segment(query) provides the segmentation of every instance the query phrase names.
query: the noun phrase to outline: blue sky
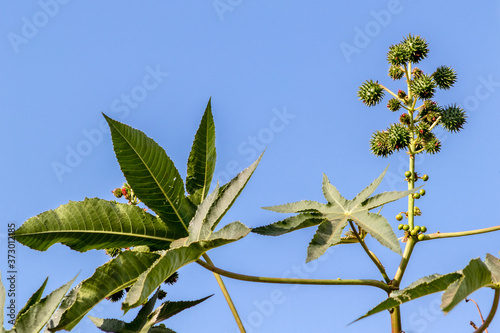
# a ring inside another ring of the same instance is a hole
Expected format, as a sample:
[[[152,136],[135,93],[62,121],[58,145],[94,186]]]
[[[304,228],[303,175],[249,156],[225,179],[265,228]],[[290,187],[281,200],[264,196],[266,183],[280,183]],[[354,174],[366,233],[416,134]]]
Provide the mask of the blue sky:
[[[430,175],[425,197],[418,204],[424,213],[419,222],[431,231],[459,231],[497,225],[500,172],[497,142],[500,94],[499,38],[500,28],[500,3],[493,1],[452,6],[446,1],[284,1],[240,0],[119,2],[43,0],[33,2],[0,2],[1,139],[2,226],[1,253],[6,253],[7,223],[21,224],[28,218],[73,200],[95,197],[113,199],[110,191],[124,183],[101,112],[144,131],[163,146],[183,176],[193,137],[208,100],[211,96],[217,135],[218,162],[215,174],[222,183],[252,162],[263,146],[267,148],[264,158],[244,192],[223,221],[239,220],[251,228],[284,218],[259,207],[306,199],[324,201],[321,192],[322,172],[348,199],[358,193],[390,164],[388,175],[379,190],[404,190],[406,185],[401,176],[408,164],[403,153],[384,159],[370,155],[368,142],[373,131],[384,129],[399,117],[382,106],[367,108],[356,98],[357,87],[367,79],[377,80],[396,90],[400,87],[387,76],[386,50],[409,33],[422,35],[429,42],[431,51],[420,67],[429,73],[442,64],[451,66],[459,73],[455,88],[436,94],[441,104],[460,103],[468,112],[468,122],[461,134],[440,133],[443,143],[441,154],[419,158],[416,170]],[[380,314],[347,327],[348,323],[383,300],[385,294],[371,288],[261,285],[225,279],[249,332],[388,332],[389,316]],[[379,278],[378,271],[358,246],[334,247],[321,261],[305,264],[306,248],[313,234],[314,228],[275,238],[254,235],[209,253],[219,267],[244,274],[279,276],[291,274],[317,278]],[[59,245],[42,253],[17,244],[17,303],[20,307],[49,275],[48,291],[57,288],[79,273],[78,282],[88,277],[108,258],[101,252],[78,253]],[[179,282],[167,290],[171,300],[193,299],[215,294],[210,300],[167,321],[167,325],[178,332],[238,332],[212,274],[195,264],[181,269]],[[499,252],[499,234],[434,241],[417,246],[402,284],[406,285],[424,275],[450,272],[464,267],[470,259]],[[470,332],[469,320],[480,321],[472,303],[463,303],[445,317],[437,311],[440,295],[433,295],[404,306],[402,317],[405,332]],[[398,256],[372,240],[369,244],[393,275],[399,262]],[[91,311],[91,316],[122,317],[118,307],[104,302]],[[406,209],[404,200],[386,206],[382,213],[396,227],[395,213]],[[493,293],[487,289],[472,296],[487,314]],[[87,318],[73,332],[99,332]],[[500,329],[499,319],[490,328],[493,332]],[[8,270],[3,259],[0,271]]]

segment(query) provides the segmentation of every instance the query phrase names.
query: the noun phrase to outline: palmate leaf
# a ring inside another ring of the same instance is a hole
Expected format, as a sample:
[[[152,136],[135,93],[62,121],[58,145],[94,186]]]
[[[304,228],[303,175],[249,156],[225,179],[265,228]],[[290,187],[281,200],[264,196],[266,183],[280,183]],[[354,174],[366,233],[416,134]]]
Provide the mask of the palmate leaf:
[[[82,252],[93,249],[102,249],[116,247],[127,247],[143,245],[153,246],[167,249],[174,236],[161,220],[136,206],[111,202],[101,199],[93,198],[78,202],[70,202],[54,210],[47,211],[29,219],[14,233],[15,239],[21,243],[33,249],[44,251],[54,244],[59,243],[66,245],[75,250]]]
[[[233,242],[246,236],[251,230],[239,222],[230,223],[218,231],[213,233],[213,226],[227,211],[241,191],[255,169],[260,158],[254,164],[242,172],[221,191],[218,186],[200,205],[188,228],[190,236],[173,241],[170,249],[166,251],[161,251],[161,257],[142,274],[128,292],[125,300],[122,305],[122,309],[126,311],[139,305],[146,301],[148,296],[164,281],[180,268],[199,259],[208,250]]]
[[[406,288],[402,290],[391,293],[390,297],[365,314],[354,321],[351,324],[362,319],[385,310],[388,310],[415,299],[435,293],[440,292],[447,289],[449,285],[453,283],[463,276],[459,273],[455,272],[444,275],[436,274],[424,277],[416,281]]]
[[[349,221],[353,222],[373,237],[381,244],[401,255],[402,253],[398,240],[392,228],[386,219],[377,213],[371,213],[370,210],[404,197],[418,190],[419,188],[400,192],[396,191],[383,193],[370,197],[370,196],[380,184],[387,170],[387,167],[378,178],[351,200],[345,199],[335,187],[331,184],[325,174],[323,178],[323,193],[328,202],[327,204],[311,201],[305,201],[263,208],[270,210],[285,213],[298,213],[300,214],[266,226],[254,228],[253,232],[265,235],[279,235],[310,226],[319,225],[317,231],[308,247],[307,262],[319,258],[331,246],[343,243],[349,243],[342,239],[342,231],[348,225]]]
[[[209,101],[194,140],[187,165],[186,190],[190,194],[189,198],[195,205],[199,205],[202,200],[208,195],[210,186],[215,168],[216,160],[215,133],[215,127],[211,107],[211,99]]]
[[[209,250],[238,240],[246,236],[251,230],[239,222],[233,222],[220,230],[209,235],[207,238],[188,243],[189,238],[186,238],[186,244],[176,248],[161,252],[161,257],[155,262],[138,278],[136,282],[129,291],[125,300],[122,305],[122,310],[127,311],[131,308],[137,307],[147,300],[147,297],[164,281],[180,268],[199,259],[203,254]]]
[[[62,313],[58,313],[57,320],[50,329],[51,331],[66,330],[70,330],[75,327],[80,320],[96,305],[105,298],[133,284],[141,274],[149,268],[161,255],[153,253],[129,251],[124,251],[115,258],[98,268],[92,276],[81,283],[73,289],[61,305]]]
[[[492,281],[495,284],[500,287],[500,259],[497,258],[490,254],[487,254],[486,257],[485,263],[491,273]]]
[[[110,118],[104,115],[110,127],[114,150],[124,176],[138,198],[158,215],[168,227],[172,238],[179,238],[187,236],[187,225],[194,214],[194,205],[185,197],[183,180],[175,166],[164,150],[153,140],[140,131]]]

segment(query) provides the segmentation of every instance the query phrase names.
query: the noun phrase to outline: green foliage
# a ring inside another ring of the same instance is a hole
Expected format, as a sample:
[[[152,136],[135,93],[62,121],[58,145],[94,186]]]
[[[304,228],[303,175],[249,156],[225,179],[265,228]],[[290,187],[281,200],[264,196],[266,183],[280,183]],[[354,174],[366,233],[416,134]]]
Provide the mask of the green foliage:
[[[342,232],[350,220],[352,221],[382,244],[398,254],[402,254],[397,238],[387,220],[378,213],[370,213],[369,211],[390,202],[400,199],[418,190],[385,192],[371,197],[370,196],[380,184],[388,168],[371,184],[362,191],[352,200],[346,200],[330,182],[325,175],[323,179],[323,193],[328,203],[324,204],[312,201],[304,201],[288,204],[263,208],[272,211],[284,213],[298,213],[300,214],[269,225],[255,228],[251,231],[263,235],[276,236],[307,227],[320,224],[308,247],[306,263],[319,258],[330,247],[342,243]]]
[[[57,289],[42,299],[42,295],[47,284],[48,278],[46,278],[41,287],[31,296],[23,307],[18,313],[11,330],[6,330],[2,324],[0,327],[0,332],[13,333],[39,333],[48,323],[76,278],[76,276],[72,280]],[[1,308],[0,313],[0,318],[4,319],[4,314],[6,295],[5,287],[3,285],[0,278],[0,304]]]
[[[123,174],[139,199],[157,214],[165,224],[169,226],[171,238],[175,239],[187,236],[187,225],[194,214],[193,204],[185,197],[183,181],[174,164],[164,151],[157,143],[142,132],[112,119],[104,115],[110,127],[115,153]]]
[[[118,248],[145,245],[153,246],[166,249],[174,238],[175,232],[170,232],[169,228],[158,218],[148,213],[136,206],[111,202],[96,198],[76,202],[71,202],[56,209],[45,212],[29,219],[15,232],[16,240],[25,245],[37,250],[44,251],[54,244],[59,243],[66,245],[75,250],[82,252],[94,249]]]
[[[105,332],[124,333],[137,333],[160,332],[176,333],[174,331],[163,326],[153,326],[165,320],[182,311],[200,303],[211,297],[210,296],[194,301],[184,301],[174,302],[168,301],[163,303],[156,309],[154,309],[155,304],[159,297],[158,297],[160,290],[158,289],[157,291],[140,310],[134,320],[129,323],[115,319],[102,319],[89,316],[92,322],[100,329]]]
[[[195,205],[199,205],[202,200],[207,196],[210,186],[215,168],[216,159],[215,136],[215,127],[211,109],[211,101],[209,101],[196,134],[189,157],[187,167],[186,188],[190,196],[188,197]]]

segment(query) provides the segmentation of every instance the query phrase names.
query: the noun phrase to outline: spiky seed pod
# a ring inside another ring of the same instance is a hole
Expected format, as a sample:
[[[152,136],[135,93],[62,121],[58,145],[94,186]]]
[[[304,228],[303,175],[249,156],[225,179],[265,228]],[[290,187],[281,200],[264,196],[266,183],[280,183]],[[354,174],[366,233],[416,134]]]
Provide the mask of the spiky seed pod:
[[[374,132],[370,141],[370,148],[373,154],[377,156],[387,157],[393,153],[393,150],[390,143],[389,137],[389,133],[386,131],[377,131],[375,132]]]
[[[411,121],[410,117],[407,113],[403,113],[403,115],[402,113],[399,119],[400,123],[406,125],[410,125]]]
[[[361,101],[368,106],[373,106],[379,103],[382,99],[384,95],[383,89],[378,83],[371,80],[366,80],[360,87],[358,91],[358,96]]]
[[[405,99],[407,96],[406,92],[402,90],[398,90],[397,96],[402,99]]]
[[[418,68],[414,68],[412,71],[413,77],[415,78],[419,77],[424,74],[422,70]]]
[[[432,77],[428,75],[424,74],[414,79],[411,83],[411,89],[420,99],[425,100],[429,99],[433,97],[435,92],[436,84]]]
[[[404,75],[405,73],[403,69],[399,66],[392,65],[389,69],[389,75],[393,80],[397,80],[401,79]]]
[[[402,43],[408,54],[408,60],[413,63],[417,63],[426,57],[429,51],[428,44],[425,39],[417,35],[413,35],[409,34],[403,41]]]
[[[457,75],[455,71],[450,67],[446,66],[441,66],[437,68],[437,69],[432,75],[438,87],[441,89],[447,90],[450,89],[457,80]]]
[[[439,152],[441,148],[441,141],[436,138],[433,139],[426,142],[424,148],[426,152],[430,154],[434,154]]]
[[[178,272],[174,272],[171,276],[164,281],[165,284],[169,284],[172,285],[176,283],[179,277],[179,276]]]
[[[422,119],[422,123],[425,123],[429,125],[432,125],[441,114],[441,109],[437,103],[433,101],[427,100],[425,100],[422,108],[420,112],[420,118]]]
[[[424,141],[428,141],[434,138],[435,137],[433,133],[429,131],[430,126],[428,123],[424,122],[421,122],[417,125],[416,130],[419,138]]]
[[[113,302],[117,302],[123,298],[124,294],[124,290],[123,289],[113,294],[106,298],[110,301]]]
[[[407,147],[410,141],[410,133],[408,129],[404,126],[400,124],[392,124],[388,130],[389,136],[389,140],[392,147],[395,150],[403,149]]]
[[[163,300],[165,298],[167,294],[164,290],[160,289],[158,292],[158,298],[159,300]]]
[[[387,56],[387,61],[392,65],[397,66],[401,66],[407,63],[409,59],[409,55],[408,51],[406,47],[400,43],[401,44],[391,45],[389,49]]]
[[[388,109],[393,112],[398,111],[400,109],[401,105],[399,100],[395,98],[393,98],[389,100],[387,106]]]
[[[441,125],[447,130],[451,132],[458,132],[463,126],[466,122],[466,115],[464,110],[456,104],[454,104],[444,108],[441,112]]]

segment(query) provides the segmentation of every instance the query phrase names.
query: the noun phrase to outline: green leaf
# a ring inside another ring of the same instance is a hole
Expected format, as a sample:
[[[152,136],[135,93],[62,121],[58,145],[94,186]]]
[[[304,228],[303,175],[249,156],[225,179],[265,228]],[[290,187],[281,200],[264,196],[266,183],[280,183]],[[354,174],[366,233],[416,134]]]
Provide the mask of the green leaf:
[[[490,254],[487,254],[486,257],[485,263],[489,270],[490,270],[492,278],[492,282],[498,286],[500,286],[500,259],[497,258]]]
[[[162,223],[160,219],[146,212],[137,206],[115,203],[100,199],[94,198],[78,202],[70,202],[54,210],[47,211],[29,219],[15,232],[15,239],[21,243],[33,249],[44,251],[54,244],[59,243],[66,245],[75,250],[82,252],[93,249],[102,249],[116,247],[128,247],[142,245],[153,246],[166,249],[175,235]]]
[[[252,228],[252,232],[263,235],[272,236],[277,236],[294,231],[300,229],[308,227],[317,225],[325,221],[325,216],[321,213],[303,213],[290,217],[278,222],[269,225],[256,228]]]
[[[191,194],[190,199],[194,204],[199,205],[203,199],[207,196],[210,186],[215,168],[216,160],[215,133],[215,127],[211,107],[211,99],[209,101],[196,134],[188,160],[187,167],[186,188],[188,193]]]
[[[448,287],[448,289],[443,293],[442,300],[441,309],[446,313],[450,311],[459,303],[465,299],[468,295],[481,288],[492,284],[492,275],[487,265],[478,258],[470,261],[468,265],[463,269],[461,278]]]
[[[435,274],[421,278],[413,283],[405,289],[391,293],[390,297],[365,314],[365,315],[357,319],[353,322],[351,324],[362,319],[385,310],[388,310],[415,299],[445,290],[451,284],[460,279],[462,275],[458,273],[450,273],[445,275]]]
[[[125,177],[137,197],[156,213],[169,228],[172,238],[176,239],[187,236],[187,224],[195,213],[191,202],[185,198],[183,181],[175,166],[164,150],[153,140],[140,131],[110,118],[104,115],[110,127],[115,154]]]
[[[204,301],[213,296],[212,295],[193,301],[168,301],[162,304],[159,308],[155,310],[151,317],[154,321],[155,324],[165,320],[179,313],[184,310],[199,304]]]
[[[302,201],[280,205],[264,207],[261,208],[280,213],[292,213],[313,212],[319,212],[327,210],[331,205],[327,205],[314,201],[306,200]]]
[[[79,284],[72,292],[62,305],[65,309],[58,322],[56,327],[50,330],[55,331],[63,329],[70,330],[75,327],[80,320],[96,305],[105,298],[133,284],[141,274],[145,271],[159,258],[158,254],[153,253],[129,251],[123,251],[120,255],[98,268],[92,276]]]
[[[41,298],[48,281],[48,277],[47,277],[40,288],[30,297],[24,307],[18,312],[17,317],[18,318],[24,313],[33,305],[40,301]]]
[[[404,197],[418,189],[400,192],[387,192],[369,197],[380,184],[387,171],[387,167],[380,176],[351,200],[345,199],[336,188],[331,184],[326,175],[323,176],[322,191],[328,203],[324,204],[313,201],[304,201],[263,208],[274,211],[285,213],[302,213],[267,226],[256,228],[252,232],[268,235],[279,235],[303,228],[319,224],[317,231],[309,245],[306,263],[322,256],[328,248],[335,245],[356,242],[342,237],[342,231],[351,220],[381,244],[402,256],[401,248],[396,235],[387,220],[377,213],[371,213],[369,210]]]
[[[344,229],[349,221],[345,218],[340,219],[328,219],[320,224],[318,228],[316,233],[311,241],[307,250],[307,257],[306,262],[309,262],[318,258],[330,247],[341,242],[341,237],[343,229]]]
[[[140,310],[137,315],[135,319],[131,322],[127,323],[123,321],[114,319],[102,319],[89,316],[89,318],[97,327],[103,331],[107,332],[122,333],[147,333],[154,323],[155,322],[149,319],[150,315],[153,310],[158,297],[159,288],[157,291]]]
[[[165,280],[182,267],[197,260],[206,252],[211,249],[233,242],[242,238],[248,234],[250,230],[245,226],[238,222],[233,222],[220,230],[210,235],[206,239],[184,244],[186,245],[161,252],[161,257],[143,273],[129,291],[125,300],[122,305],[122,309],[125,311],[138,306],[145,302],[148,296]]]
[[[210,209],[206,217],[208,224],[212,230],[214,230],[222,218],[231,207],[246,185],[257,167],[264,153],[262,153],[257,160],[244,170],[241,172],[222,188],[219,195]]]
[[[28,307],[16,320],[14,327],[16,333],[36,333],[40,332],[50,319],[51,317],[58,307],[61,301],[72,285],[76,278],[76,275],[72,280],[55,290],[44,298]]]

